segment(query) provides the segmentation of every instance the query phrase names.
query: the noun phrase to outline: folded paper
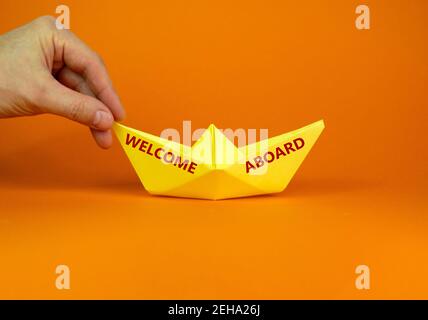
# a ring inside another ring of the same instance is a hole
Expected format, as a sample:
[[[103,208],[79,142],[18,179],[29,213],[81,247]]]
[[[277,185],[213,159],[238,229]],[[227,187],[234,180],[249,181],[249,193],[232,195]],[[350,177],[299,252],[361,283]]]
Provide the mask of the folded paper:
[[[146,190],[152,194],[179,197],[210,199],[224,199],[250,196],[280,192],[284,190],[324,129],[324,122],[320,120],[303,128],[241,147],[236,147],[221,131],[211,124],[193,146],[188,146],[115,123],[114,128],[116,135]]]

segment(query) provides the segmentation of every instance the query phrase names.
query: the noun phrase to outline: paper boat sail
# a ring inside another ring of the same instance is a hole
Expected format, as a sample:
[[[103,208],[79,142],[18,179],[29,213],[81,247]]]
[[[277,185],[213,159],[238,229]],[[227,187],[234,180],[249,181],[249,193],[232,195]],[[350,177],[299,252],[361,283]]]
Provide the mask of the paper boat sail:
[[[114,128],[116,135],[146,190],[152,194],[179,197],[207,199],[215,200],[250,196],[280,192],[284,190],[324,129],[324,122],[321,120],[297,130],[238,148],[221,131],[211,124],[193,146],[188,146],[115,123]]]

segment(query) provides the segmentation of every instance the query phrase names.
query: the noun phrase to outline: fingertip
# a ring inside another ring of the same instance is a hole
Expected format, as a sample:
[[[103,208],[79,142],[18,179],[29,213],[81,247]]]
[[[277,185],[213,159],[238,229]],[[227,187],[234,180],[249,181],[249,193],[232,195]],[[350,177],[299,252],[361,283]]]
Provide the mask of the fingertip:
[[[120,106],[118,114],[118,119],[116,120],[120,121],[124,120],[126,117],[126,111],[118,94],[116,93],[117,98],[119,102],[119,106]]]
[[[97,112],[96,110],[94,117],[92,127],[99,130],[107,130],[111,128],[114,120],[112,115],[110,112],[102,110],[98,110]]]
[[[109,108],[113,115],[115,120],[120,121],[124,120],[126,116],[126,113],[121,101],[121,100],[114,88],[110,88],[110,90],[106,90],[101,94],[97,97]]]
[[[92,134],[97,144],[97,145],[103,149],[109,149],[112,145],[112,134],[111,130],[101,131],[102,130],[91,129]]]
[[[126,117],[126,112],[123,107],[122,105],[122,108],[121,108],[119,113],[117,117],[117,121],[123,121]]]
[[[124,109],[122,108],[124,107],[120,107],[115,110],[115,112],[112,112],[114,117],[114,120],[117,121],[123,121],[126,117],[126,113]]]

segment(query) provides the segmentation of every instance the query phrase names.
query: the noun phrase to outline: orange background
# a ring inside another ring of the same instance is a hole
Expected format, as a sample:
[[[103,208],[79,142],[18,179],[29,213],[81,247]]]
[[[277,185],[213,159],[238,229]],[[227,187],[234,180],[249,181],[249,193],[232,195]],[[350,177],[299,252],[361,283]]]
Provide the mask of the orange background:
[[[426,133],[428,66],[427,53],[428,1],[391,1],[87,1],[67,0],[71,10],[71,29],[104,57],[128,115],[125,124],[157,135],[165,128],[181,128],[183,120],[191,120],[194,130],[214,123],[220,128],[268,128],[271,136],[292,130],[320,119],[326,121],[326,130],[285,192],[278,195],[214,202],[148,196],[116,140],[109,152],[98,149],[85,127],[50,115],[0,120],[0,298],[115,298],[170,299],[401,298],[428,298],[427,168]],[[55,14],[56,1],[0,0],[0,33],[5,32],[44,14]],[[371,29],[363,32],[355,28],[355,7],[363,2],[371,8]],[[371,290],[360,291],[355,288],[355,267],[361,264],[369,265],[371,272]],[[71,291],[55,289],[55,266],[65,264],[71,268]]]

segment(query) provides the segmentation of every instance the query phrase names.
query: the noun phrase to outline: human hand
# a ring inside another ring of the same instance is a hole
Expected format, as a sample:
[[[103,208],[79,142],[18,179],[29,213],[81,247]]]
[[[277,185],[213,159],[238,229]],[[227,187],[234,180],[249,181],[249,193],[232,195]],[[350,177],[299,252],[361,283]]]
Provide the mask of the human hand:
[[[58,30],[55,25],[55,18],[46,16],[37,19],[0,37],[0,117],[11,117],[49,113],[62,116],[90,127],[92,133],[98,145],[103,148],[111,147],[112,141],[111,128],[114,120],[120,120],[124,118],[125,112],[111,82],[106,69],[100,57],[72,33],[68,30]]]

